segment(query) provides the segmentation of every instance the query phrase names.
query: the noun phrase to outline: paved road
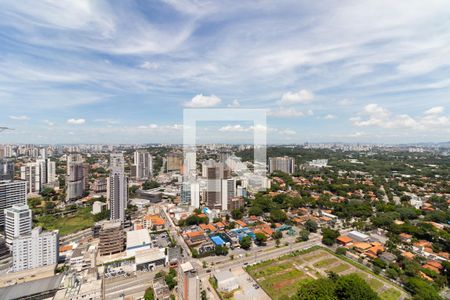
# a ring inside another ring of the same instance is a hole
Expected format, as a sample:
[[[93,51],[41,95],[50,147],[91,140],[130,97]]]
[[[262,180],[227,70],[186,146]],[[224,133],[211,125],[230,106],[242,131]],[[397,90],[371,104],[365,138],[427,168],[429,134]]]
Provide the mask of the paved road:
[[[105,283],[105,299],[110,300],[121,298],[122,293],[126,296],[138,293],[143,292],[149,287],[150,287],[153,279],[156,272],[150,272],[146,273],[140,273],[136,276],[120,279],[122,278],[117,278],[113,280],[107,280]]]

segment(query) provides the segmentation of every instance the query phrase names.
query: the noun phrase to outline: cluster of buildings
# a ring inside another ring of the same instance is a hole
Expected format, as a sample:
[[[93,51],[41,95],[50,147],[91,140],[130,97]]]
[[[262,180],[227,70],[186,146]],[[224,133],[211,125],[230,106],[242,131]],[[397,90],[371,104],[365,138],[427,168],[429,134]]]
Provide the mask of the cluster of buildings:
[[[32,213],[27,204],[27,183],[24,181],[0,181],[0,228],[2,228],[5,237],[0,244],[0,249],[3,245],[3,250],[1,254],[0,261],[3,265],[0,269],[12,272],[18,272],[52,265],[56,266],[58,259],[59,236],[58,231],[43,231],[40,227],[32,228]]]

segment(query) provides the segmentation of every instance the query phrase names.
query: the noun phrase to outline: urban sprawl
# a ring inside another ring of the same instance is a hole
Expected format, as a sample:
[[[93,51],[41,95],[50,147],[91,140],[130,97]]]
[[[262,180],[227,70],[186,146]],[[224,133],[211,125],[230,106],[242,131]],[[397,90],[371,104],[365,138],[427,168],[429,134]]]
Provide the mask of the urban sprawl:
[[[444,299],[449,297],[450,253],[450,149],[444,145],[372,145],[316,144],[266,146],[266,162],[254,162],[255,149],[250,145],[201,145],[188,149],[181,145],[0,145],[0,299],[298,299]]]

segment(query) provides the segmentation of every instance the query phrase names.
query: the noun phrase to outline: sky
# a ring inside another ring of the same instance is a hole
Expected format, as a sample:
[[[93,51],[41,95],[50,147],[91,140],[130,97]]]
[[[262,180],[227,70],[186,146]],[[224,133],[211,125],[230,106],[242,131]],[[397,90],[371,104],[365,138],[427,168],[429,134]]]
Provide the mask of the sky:
[[[266,109],[267,121],[264,130],[269,143],[333,142],[368,143],[402,143],[450,141],[450,2],[446,0],[353,1],[343,0],[304,1],[298,0],[199,1],[195,0],[106,1],[99,0],[54,1],[0,1],[0,126],[8,126],[16,130],[0,132],[0,143],[182,143],[183,125],[183,111],[189,109],[231,108],[236,109]],[[197,131],[200,141],[252,142],[252,131],[263,126],[243,120],[210,124]]]

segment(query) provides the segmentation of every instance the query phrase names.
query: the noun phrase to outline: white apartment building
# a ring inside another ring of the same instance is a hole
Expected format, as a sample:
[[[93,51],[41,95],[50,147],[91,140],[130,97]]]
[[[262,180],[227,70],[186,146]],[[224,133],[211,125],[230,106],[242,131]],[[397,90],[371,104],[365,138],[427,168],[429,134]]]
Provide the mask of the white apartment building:
[[[11,244],[13,239],[21,236],[30,234],[32,229],[32,212],[26,204],[20,205],[15,204],[12,207],[5,209],[5,236],[7,244]]]
[[[15,272],[56,264],[58,263],[59,237],[58,231],[52,231],[44,232],[41,227],[36,227],[31,232],[31,234],[23,236],[13,239],[12,247],[13,263],[12,271]]]
[[[183,182],[181,189],[181,197],[182,203],[187,204],[195,208],[199,208],[200,206],[200,187],[198,182],[192,181],[193,182],[185,181],[187,182]]]
[[[53,183],[57,181],[58,179],[56,173],[56,164],[55,162],[48,159],[46,160],[47,178],[47,183]]]
[[[27,182],[27,192],[30,193],[39,193],[41,189],[41,171],[39,163],[35,162],[36,163],[27,163],[23,166],[21,168],[21,179]]]
[[[221,196],[222,202],[221,200],[222,205],[221,209],[225,211],[229,209],[228,206],[229,201],[236,195],[236,191],[235,187],[236,183],[234,179],[222,179],[221,184]]]
[[[0,227],[3,227],[5,224],[5,217],[4,210],[9,208],[16,204],[21,205],[25,205],[27,202],[27,183],[24,181],[0,181]]]

